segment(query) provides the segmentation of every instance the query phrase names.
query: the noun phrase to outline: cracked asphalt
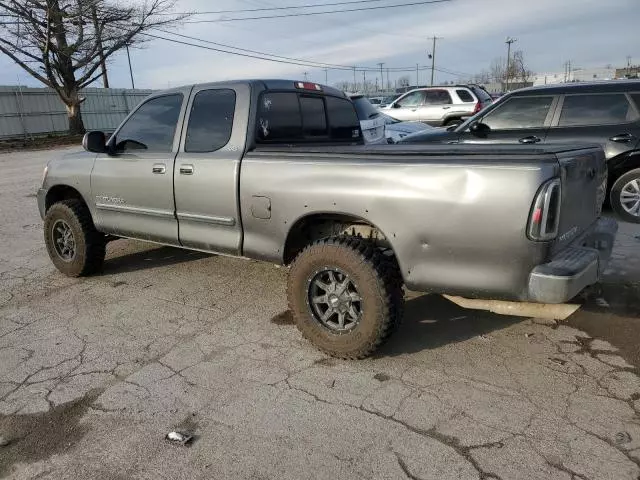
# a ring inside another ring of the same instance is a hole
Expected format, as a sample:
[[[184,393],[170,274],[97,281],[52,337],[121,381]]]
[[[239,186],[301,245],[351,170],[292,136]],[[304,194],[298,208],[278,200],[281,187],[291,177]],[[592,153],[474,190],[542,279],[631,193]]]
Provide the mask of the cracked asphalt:
[[[123,240],[110,243],[104,274],[84,279],[69,279],[56,272],[46,254],[34,196],[46,161],[66,150],[0,154],[0,477],[51,479],[227,479],[415,479],[638,480],[640,476],[640,381],[637,357],[640,341],[637,305],[640,280],[640,228],[624,224],[601,298],[592,299],[567,322],[560,323],[465,310],[438,296],[410,295],[405,323],[376,358],[355,362],[333,360],[318,352],[300,336],[286,311],[284,280],[287,270],[262,263],[201,254]],[[188,446],[171,445],[163,436],[172,429],[195,434]]]

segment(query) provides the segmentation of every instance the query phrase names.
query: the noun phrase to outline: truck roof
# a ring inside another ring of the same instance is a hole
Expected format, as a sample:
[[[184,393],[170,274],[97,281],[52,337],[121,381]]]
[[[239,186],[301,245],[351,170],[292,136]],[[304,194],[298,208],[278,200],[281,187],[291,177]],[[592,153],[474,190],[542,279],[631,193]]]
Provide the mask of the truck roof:
[[[313,82],[298,80],[276,79],[241,79],[235,80],[189,84],[153,93],[156,95],[174,91],[188,87],[210,86],[212,87],[221,86],[227,86],[231,84],[248,84],[252,86],[262,87],[259,89],[286,91],[302,91],[306,90],[315,93],[348,98],[346,94],[340,90],[332,87]],[[302,88],[295,86],[299,84],[305,85],[313,88]],[[314,87],[318,86],[320,90]]]

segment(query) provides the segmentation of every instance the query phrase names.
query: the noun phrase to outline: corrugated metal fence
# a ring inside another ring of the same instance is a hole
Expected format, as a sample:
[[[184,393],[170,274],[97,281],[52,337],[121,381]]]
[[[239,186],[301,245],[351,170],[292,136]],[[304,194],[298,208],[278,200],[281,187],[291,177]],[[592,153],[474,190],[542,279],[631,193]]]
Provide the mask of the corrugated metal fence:
[[[0,139],[5,139],[64,133],[68,130],[68,121],[65,107],[53,89],[45,88],[29,88],[18,86],[0,86]],[[94,130],[113,131],[127,114],[141,101],[153,91],[146,90],[87,88],[80,94],[87,99],[81,105],[82,116],[86,130]]]

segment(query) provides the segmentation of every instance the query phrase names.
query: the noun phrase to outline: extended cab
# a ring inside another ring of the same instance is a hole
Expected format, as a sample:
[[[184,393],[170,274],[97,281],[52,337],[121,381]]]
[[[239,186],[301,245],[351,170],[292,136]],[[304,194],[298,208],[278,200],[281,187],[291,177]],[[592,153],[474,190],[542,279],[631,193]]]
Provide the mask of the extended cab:
[[[473,146],[364,146],[355,107],[342,92],[316,84],[281,81],[243,81],[188,86],[152,95],[133,111],[107,142],[102,132],[88,132],[83,142],[86,151],[49,162],[38,197],[47,249],[55,266],[66,275],[79,276],[97,272],[104,261],[106,241],[114,237],[127,237],[190,249],[248,257],[290,266],[287,297],[297,325],[305,337],[330,355],[357,359],[371,354],[389,335],[402,317],[403,284],[414,290],[456,294],[470,297],[556,303],[567,301],[598,279],[609,257],[618,225],[600,217],[607,171],[601,147]]]

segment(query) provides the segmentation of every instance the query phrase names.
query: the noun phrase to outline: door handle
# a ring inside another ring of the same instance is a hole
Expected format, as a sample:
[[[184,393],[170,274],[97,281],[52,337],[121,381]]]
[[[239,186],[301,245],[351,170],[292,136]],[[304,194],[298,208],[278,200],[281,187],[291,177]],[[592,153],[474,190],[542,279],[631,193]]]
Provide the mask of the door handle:
[[[190,164],[183,164],[185,165],[181,165],[179,170],[181,175],[193,175],[194,171],[194,166]]]
[[[450,109],[452,107],[448,106],[443,106],[445,107],[441,107],[446,110],[446,109]]]
[[[618,143],[627,143],[631,142],[635,138],[632,134],[626,133],[622,134],[616,135],[610,138],[610,141]]]
[[[524,144],[533,144],[541,142],[541,140],[539,137],[535,136],[530,136],[526,137],[519,139],[519,143]]]
[[[165,164],[161,164],[157,163],[159,164],[154,164],[152,168],[152,173],[155,174],[165,174],[166,170],[166,168]]]

